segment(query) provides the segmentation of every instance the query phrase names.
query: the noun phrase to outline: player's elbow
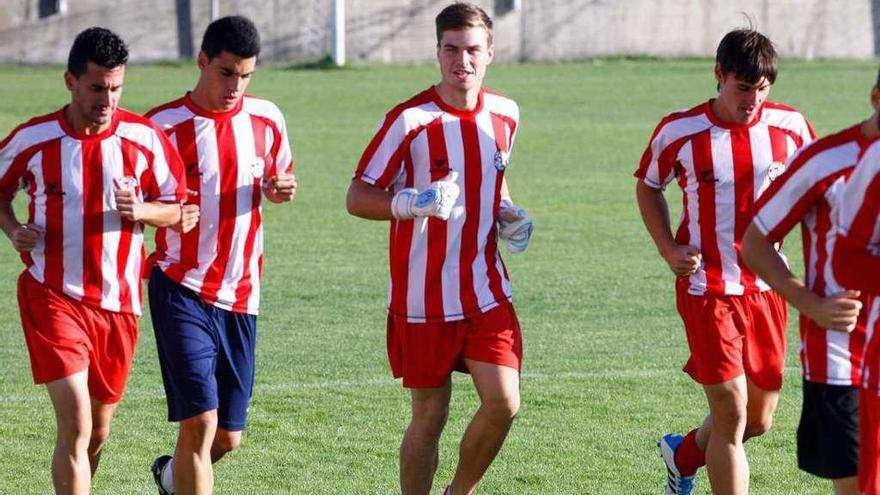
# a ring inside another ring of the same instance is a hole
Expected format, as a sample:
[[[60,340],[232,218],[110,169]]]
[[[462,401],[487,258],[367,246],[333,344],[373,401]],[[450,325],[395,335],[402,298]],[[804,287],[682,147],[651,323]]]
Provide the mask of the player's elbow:
[[[347,210],[350,215],[362,218],[369,218],[367,213],[366,206],[368,203],[368,191],[363,190],[366,187],[372,187],[358,180],[353,180],[350,185],[346,198],[346,206]]]

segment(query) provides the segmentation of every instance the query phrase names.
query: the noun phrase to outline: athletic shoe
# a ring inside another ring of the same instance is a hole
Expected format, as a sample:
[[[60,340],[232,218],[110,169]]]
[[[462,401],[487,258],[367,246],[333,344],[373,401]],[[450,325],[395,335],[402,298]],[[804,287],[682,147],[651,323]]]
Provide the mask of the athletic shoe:
[[[693,494],[693,486],[695,475],[687,476],[681,475],[675,463],[675,452],[683,440],[682,435],[672,434],[667,434],[662,437],[658,443],[667,471],[667,480],[664,495],[689,495]]]
[[[172,458],[170,455],[162,455],[154,460],[151,467],[153,478],[158,490],[158,495],[174,495],[173,493],[165,489],[162,483],[162,479],[163,469]]]

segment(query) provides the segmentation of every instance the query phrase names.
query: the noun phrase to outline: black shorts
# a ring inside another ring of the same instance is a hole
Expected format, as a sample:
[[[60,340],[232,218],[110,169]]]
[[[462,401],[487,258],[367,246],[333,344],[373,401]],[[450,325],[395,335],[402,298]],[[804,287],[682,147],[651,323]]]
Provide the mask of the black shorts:
[[[801,470],[822,478],[835,479],[856,476],[858,467],[858,446],[859,442],[858,419],[858,403],[859,391],[857,387],[821,384],[803,381],[803,402],[802,413],[797,432],[797,449],[798,465]]]

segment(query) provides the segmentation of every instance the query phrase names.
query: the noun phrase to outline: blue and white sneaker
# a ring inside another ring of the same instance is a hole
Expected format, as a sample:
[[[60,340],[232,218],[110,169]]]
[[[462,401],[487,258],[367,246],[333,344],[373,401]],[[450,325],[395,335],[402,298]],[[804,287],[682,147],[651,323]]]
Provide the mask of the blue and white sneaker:
[[[175,495],[172,493],[165,489],[162,483],[163,472],[168,463],[173,458],[166,454],[155,459],[151,466],[151,470],[155,484],[156,484],[159,495]]]
[[[658,443],[667,471],[667,480],[664,495],[689,495],[693,494],[693,487],[695,475],[687,476],[682,476],[679,471],[675,463],[675,452],[683,440],[683,436],[676,434],[667,434],[662,437]]]

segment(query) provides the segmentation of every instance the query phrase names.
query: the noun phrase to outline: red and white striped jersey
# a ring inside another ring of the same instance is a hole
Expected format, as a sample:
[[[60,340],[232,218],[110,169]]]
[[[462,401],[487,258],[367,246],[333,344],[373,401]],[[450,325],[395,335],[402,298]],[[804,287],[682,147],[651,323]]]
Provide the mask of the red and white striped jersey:
[[[875,140],[865,150],[851,174],[840,196],[838,218],[838,231],[837,242],[840,247],[833,253],[834,257],[835,273],[839,279],[844,278],[839,265],[845,263],[856,263],[846,271],[855,272],[857,276],[870,280],[865,284],[843,284],[848,287],[863,289],[868,286],[867,294],[870,298],[866,327],[867,332],[862,371],[862,386],[880,394],[880,311],[880,304],[877,266],[880,262],[880,140]],[[872,261],[842,256],[841,251],[850,251],[854,248],[863,251]],[[850,272],[849,277],[854,278]]]
[[[862,135],[860,125],[855,125],[842,131],[815,141],[798,151],[787,164],[786,170],[761,196],[756,205],[755,225],[772,242],[779,242],[800,222],[805,265],[805,285],[822,297],[845,290],[834,276],[831,260],[837,234],[836,215],[844,185],[859,158],[870,143]],[[826,330],[804,315],[800,316],[801,356],[804,377],[807,381],[835,385],[860,386],[862,355],[864,349],[867,303],[856,328],[852,333]]]
[[[262,184],[278,174],[292,173],[293,160],[283,116],[278,107],[269,101],[245,95],[234,109],[220,113],[208,112],[195,105],[188,95],[152,110],[146,115],[162,127],[177,147],[185,166],[190,197],[188,202],[200,205],[200,220],[193,230],[183,235],[171,229],[157,230],[155,261],[170,279],[196,292],[204,302],[233,312],[258,314],[263,252],[263,231],[261,201]]]
[[[739,125],[720,121],[713,113],[710,100],[694,108],[667,116],[657,127],[634,175],[650,187],[662,189],[675,178],[683,191],[682,217],[675,239],[678,244],[693,246],[702,253],[702,265],[689,279],[689,294],[743,295],[768,290],[767,284],[755,276],[744,264],[741,253],[741,239],[753,216],[755,200],[784,169],[784,162],[799,148],[813,139],[815,135],[808,121],[794,109],[766,101],[751,124]]]
[[[132,177],[138,181],[135,190],[143,201],[181,202],[186,194],[181,160],[165,135],[147,119],[121,109],[114,112],[110,127],[97,135],[86,135],[70,129],[62,110],[30,120],[18,127],[0,143],[0,197],[10,201],[20,187],[28,194],[28,222],[43,227],[44,233],[34,249],[21,255],[29,273],[39,282],[89,306],[120,313],[141,314],[142,287],[140,282],[144,264],[143,225],[123,218],[116,212],[113,191],[115,178]]]
[[[391,110],[380,123],[376,133],[364,152],[353,178],[392,192],[411,187],[421,190],[456,170],[461,193],[448,222],[433,217],[390,221],[390,253],[389,311],[412,322],[461,320],[486,311],[511,298],[510,282],[498,250],[496,220],[499,207],[502,181],[516,133],[519,111],[514,101],[486,90],[481,91],[477,105],[472,111],[462,111],[445,104],[432,86]]]

